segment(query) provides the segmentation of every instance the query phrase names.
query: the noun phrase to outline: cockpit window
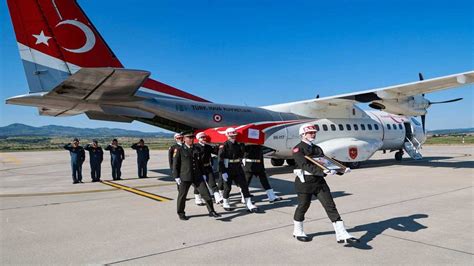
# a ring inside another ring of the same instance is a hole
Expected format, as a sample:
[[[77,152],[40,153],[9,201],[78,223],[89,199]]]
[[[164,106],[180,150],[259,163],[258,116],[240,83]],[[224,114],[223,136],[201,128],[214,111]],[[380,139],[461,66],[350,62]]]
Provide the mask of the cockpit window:
[[[416,119],[412,117],[411,120],[415,125],[420,126],[421,125]]]

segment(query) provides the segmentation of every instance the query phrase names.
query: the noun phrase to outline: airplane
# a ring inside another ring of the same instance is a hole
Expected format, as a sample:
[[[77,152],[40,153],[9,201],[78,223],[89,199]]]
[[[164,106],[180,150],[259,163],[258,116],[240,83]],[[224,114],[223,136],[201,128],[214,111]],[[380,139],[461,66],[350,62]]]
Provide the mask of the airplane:
[[[316,142],[328,156],[346,164],[355,169],[379,150],[396,151],[394,159],[401,161],[405,150],[413,159],[421,159],[420,147],[426,141],[425,116],[430,105],[457,101],[463,98],[433,103],[423,96],[427,93],[468,85],[474,83],[474,71],[424,80],[421,74],[416,82],[333,96],[259,107],[253,107],[214,103],[205,99],[152,79],[149,71],[126,69],[112,51],[75,0],[8,0],[8,5],[29,88],[29,93],[8,98],[5,103],[38,107],[39,115],[59,117],[85,114],[89,119],[122,122],[138,121],[176,132],[187,130],[204,131],[209,135],[211,142],[218,143],[225,140],[224,132],[227,127],[236,127],[242,142],[263,145],[267,151],[266,155],[274,166],[280,166],[286,163],[293,166],[292,149],[300,140],[297,129],[304,123],[313,123],[318,129]],[[375,110],[365,111],[360,108],[360,103],[367,103]],[[415,116],[421,116],[421,123],[416,120]]]

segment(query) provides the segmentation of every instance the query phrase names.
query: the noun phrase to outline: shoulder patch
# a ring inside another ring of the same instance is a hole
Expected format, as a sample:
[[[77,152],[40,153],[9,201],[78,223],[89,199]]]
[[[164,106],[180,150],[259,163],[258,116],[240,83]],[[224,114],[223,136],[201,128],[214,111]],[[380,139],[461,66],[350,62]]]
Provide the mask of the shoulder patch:
[[[296,148],[293,148],[293,153],[295,153],[299,152],[299,148],[298,147],[294,147]]]
[[[179,149],[175,148],[173,153],[173,157],[176,156],[178,150]]]

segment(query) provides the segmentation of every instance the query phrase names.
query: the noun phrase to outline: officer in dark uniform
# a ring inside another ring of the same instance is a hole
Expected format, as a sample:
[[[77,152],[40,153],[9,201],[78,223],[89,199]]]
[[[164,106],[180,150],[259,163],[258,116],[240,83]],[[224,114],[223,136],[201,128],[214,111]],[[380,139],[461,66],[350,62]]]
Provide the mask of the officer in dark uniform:
[[[188,219],[185,213],[185,206],[186,198],[189,188],[193,185],[197,188],[205,203],[209,212],[209,217],[220,217],[220,215],[216,213],[213,207],[213,203],[206,185],[204,182],[205,178],[206,178],[203,173],[203,164],[200,151],[193,143],[195,135],[190,131],[189,133],[184,134],[184,143],[181,147],[174,150],[173,155],[173,176],[179,187],[179,190],[177,202],[177,211],[178,215],[181,220],[186,220]]]
[[[174,136],[176,143],[171,146],[170,147],[168,151],[168,156],[171,173],[173,170],[173,156],[175,151],[183,145],[183,137],[182,133],[175,133]],[[199,206],[204,206],[205,204],[195,186],[194,189],[195,204]],[[179,193],[179,186],[177,186],[177,189]]]
[[[203,162],[204,169],[204,173],[207,177],[207,184],[211,194],[213,194],[215,199],[216,203],[221,203],[223,198],[222,197],[218,190],[218,186],[216,180],[218,176],[218,172],[216,175],[213,170],[212,159],[212,154],[218,154],[218,146],[213,146],[207,143],[207,135],[203,132],[197,133],[198,144],[195,145],[201,150],[201,155]]]
[[[251,198],[243,169],[242,170],[241,160],[244,154],[244,150],[242,145],[236,141],[237,131],[233,128],[226,128],[226,135],[228,140],[219,146],[218,159],[219,157],[219,169],[224,183],[223,208],[228,211],[232,210],[229,203],[229,198],[232,182],[233,181],[239,186],[243,194],[245,203],[247,208],[250,212],[255,212],[259,209],[252,203]]]
[[[300,241],[306,242],[312,240],[304,233],[303,226],[304,216],[310,205],[312,196],[316,196],[324,208],[329,218],[332,222],[336,233],[336,238],[338,242],[347,242],[350,240],[355,240],[355,238],[348,234],[344,227],[343,223],[334,202],[329,188],[324,178],[328,174],[335,175],[335,170],[324,171],[304,157],[308,156],[312,158],[325,156],[322,149],[313,143],[317,131],[315,126],[311,124],[304,124],[299,128],[299,133],[303,140],[293,148],[293,154],[296,164],[295,174],[297,174],[295,181],[295,187],[298,201],[298,205],[294,214],[294,229],[293,236]]]
[[[131,147],[132,149],[136,150],[137,154],[138,178],[147,178],[147,163],[150,157],[149,156],[149,151],[148,146],[144,145],[144,140],[140,139],[138,143],[133,144]]]
[[[272,188],[269,183],[266,173],[264,165],[263,150],[261,145],[246,144],[244,150],[244,157],[243,161],[245,177],[248,185],[250,185],[253,176],[257,176],[260,180],[261,185],[266,191],[268,199],[271,202],[278,201],[282,199],[275,194]],[[242,200],[244,197],[242,194]]]
[[[122,147],[118,145],[118,143],[117,139],[113,139],[112,143],[108,145],[105,149],[106,150],[110,151],[111,160],[112,174],[113,180],[121,180],[121,170],[122,162],[125,158],[125,156],[124,151]]]
[[[98,141],[94,139],[91,144],[87,144],[84,149],[89,152],[91,175],[92,182],[99,182],[101,177],[101,164],[103,160],[103,152],[102,148],[98,145]]]
[[[79,139],[75,138],[74,138],[72,143],[67,144],[62,147],[70,152],[71,160],[71,164],[72,174],[73,184],[82,183],[82,165],[85,160],[85,152],[82,146],[79,145]]]
[[[174,135],[174,139],[176,142],[176,143],[170,146],[168,152],[169,165],[171,172],[173,168],[173,157],[174,151],[178,148],[182,146],[183,142],[183,137],[182,133],[175,133]]]

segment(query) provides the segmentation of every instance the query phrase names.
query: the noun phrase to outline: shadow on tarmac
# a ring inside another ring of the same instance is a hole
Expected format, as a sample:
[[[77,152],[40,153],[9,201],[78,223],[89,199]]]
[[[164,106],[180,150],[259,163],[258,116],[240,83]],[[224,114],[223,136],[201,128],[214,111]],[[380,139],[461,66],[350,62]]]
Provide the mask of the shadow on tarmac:
[[[369,250],[374,248],[368,243],[378,236],[388,229],[392,229],[397,231],[408,232],[416,232],[420,230],[428,228],[415,220],[419,219],[423,219],[429,216],[425,214],[415,214],[413,215],[393,218],[377,222],[361,225],[359,225],[347,230],[349,232],[365,232],[365,234],[359,238],[360,242],[358,243],[345,244],[345,247],[351,247],[363,250]],[[334,235],[334,231],[328,231],[311,234],[307,234],[312,238],[324,235]]]

